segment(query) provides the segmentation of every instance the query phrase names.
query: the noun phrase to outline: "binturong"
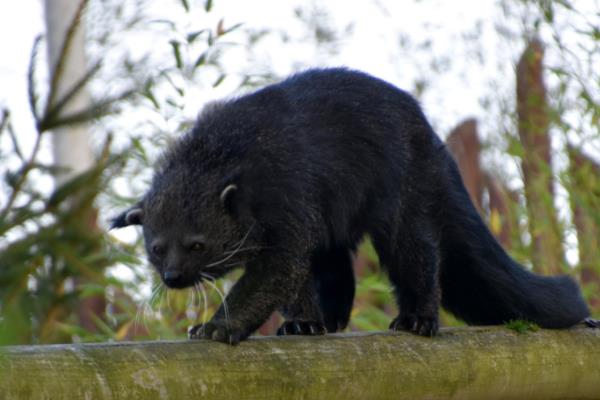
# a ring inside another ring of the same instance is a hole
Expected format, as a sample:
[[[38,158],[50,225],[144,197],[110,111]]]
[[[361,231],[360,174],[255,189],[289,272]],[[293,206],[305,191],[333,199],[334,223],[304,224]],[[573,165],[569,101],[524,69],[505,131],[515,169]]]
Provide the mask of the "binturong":
[[[527,320],[546,328],[568,328],[590,316],[577,284],[569,276],[541,276],[533,274],[510,258],[488,230],[469,198],[456,165],[441,139],[435,134],[416,101],[408,93],[368,74],[342,68],[308,70],[252,93],[205,107],[194,127],[167,150],[158,164],[150,188],[139,202],[113,219],[112,228],[141,225],[149,259],[168,288],[183,288],[220,277],[238,266],[245,270],[211,320],[190,330],[190,336],[234,344],[248,337],[276,310],[286,318],[278,333],[308,335],[339,331],[348,325],[355,290],[352,257],[360,240],[368,234],[394,287],[399,313],[389,327],[431,337],[438,331],[438,313],[440,305],[469,324],[499,324],[515,319]]]

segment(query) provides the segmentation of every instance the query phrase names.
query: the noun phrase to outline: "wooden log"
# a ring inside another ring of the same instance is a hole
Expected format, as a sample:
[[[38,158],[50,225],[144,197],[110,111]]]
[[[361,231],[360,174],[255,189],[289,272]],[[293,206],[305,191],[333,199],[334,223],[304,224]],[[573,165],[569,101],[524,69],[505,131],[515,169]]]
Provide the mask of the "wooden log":
[[[24,399],[238,399],[448,399],[600,399],[600,330],[587,328],[556,331],[544,330],[520,334],[503,327],[470,328],[443,328],[436,338],[425,338],[406,333],[360,333],[327,335],[319,337],[267,337],[253,338],[234,347],[208,341],[187,341],[29,346],[6,347],[0,350],[0,397],[5,400]]]

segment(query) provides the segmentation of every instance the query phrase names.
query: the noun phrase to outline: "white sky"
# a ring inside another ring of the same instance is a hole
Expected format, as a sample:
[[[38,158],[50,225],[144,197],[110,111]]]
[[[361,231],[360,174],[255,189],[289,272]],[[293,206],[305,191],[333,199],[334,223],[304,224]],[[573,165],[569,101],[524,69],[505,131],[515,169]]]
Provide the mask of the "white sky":
[[[254,67],[266,64],[281,76],[293,72],[298,66],[325,65],[343,65],[364,70],[410,91],[418,78],[429,80],[431,85],[421,99],[426,112],[440,135],[445,136],[448,131],[465,117],[476,116],[482,121],[482,133],[498,128],[486,120],[487,113],[480,104],[483,97],[490,95],[490,81],[500,85],[499,90],[509,94],[513,85],[513,64],[524,44],[518,37],[511,41],[502,39],[494,29],[503,19],[498,6],[499,0],[419,0],[404,1],[390,0],[330,0],[314,2],[329,10],[333,27],[339,29],[353,23],[353,32],[338,41],[339,53],[334,56],[316,53],[311,45],[286,45],[274,38],[269,39],[252,54],[229,51],[230,65],[240,64]],[[44,30],[41,0],[26,0],[14,1],[2,0],[0,4],[0,105],[8,105],[14,113],[15,124],[20,132],[30,131],[26,95],[26,72],[33,38]],[[219,18],[224,17],[226,27],[243,21],[245,28],[281,30],[296,38],[301,37],[304,27],[292,14],[297,6],[311,3],[305,0],[214,0],[214,10],[206,21],[213,27]],[[181,8],[178,0],[149,0],[151,12],[158,17],[174,17]],[[398,43],[400,33],[416,44],[426,39],[432,40],[430,49],[415,51],[402,49]],[[600,18],[597,0],[578,0],[574,2],[593,18],[600,23]],[[428,64],[435,57],[452,60],[450,65],[433,72]],[[146,51],[161,44],[149,41],[132,47],[132,51]],[[477,59],[477,54],[483,55],[484,63]],[[204,1],[195,1],[199,7]],[[199,17],[199,25],[205,22]]]
[[[265,66],[282,76],[310,66],[346,66],[363,70],[411,91],[416,79],[428,80],[431,85],[420,100],[434,126],[443,137],[462,119],[473,116],[485,121],[485,113],[479,102],[489,86],[488,80],[497,78],[498,70],[510,75],[514,61],[504,58],[500,66],[496,60],[498,46],[494,32],[494,15],[498,12],[494,0],[460,1],[425,0],[417,1],[330,0],[324,3],[329,13],[331,28],[338,31],[351,24],[353,28],[350,34],[341,36],[336,43],[338,50],[335,54],[316,51],[312,42],[305,43],[300,40],[306,33],[306,27],[294,15],[294,9],[309,2],[302,0],[215,0],[212,13],[197,12],[189,31],[215,26],[221,17],[227,27],[243,21],[245,29],[283,31],[292,38],[292,44],[282,42],[278,35],[270,35],[250,52],[242,46],[231,46],[224,54],[223,61],[232,72],[257,71]],[[25,152],[32,145],[35,133],[27,98],[27,71],[33,39],[44,32],[43,2],[39,0],[4,1],[0,1],[0,107],[6,106],[11,110],[13,123]],[[127,42],[129,54],[149,52],[172,61],[169,37],[137,37],[118,43],[122,48]],[[186,118],[193,118],[205,101],[231,94],[238,85],[227,79],[218,89],[207,92],[190,90],[186,96]],[[179,0],[148,0],[147,13],[158,18],[181,20],[182,8]],[[449,68],[432,74],[429,64],[433,56],[454,58]],[[431,49],[425,50],[401,49],[399,35],[404,34],[414,47],[426,39],[431,39]],[[51,161],[48,140],[42,142],[41,158],[45,161]],[[463,34],[474,31],[478,23],[480,37],[466,42],[462,38]],[[45,50],[42,46],[38,71],[45,72]],[[472,57],[477,51],[486,54],[486,64],[480,63]],[[226,39],[240,43],[245,39],[234,34]],[[196,0],[196,8],[202,9],[204,2]],[[485,122],[481,129],[485,135]]]
[[[340,52],[335,57],[318,55],[308,46],[283,46],[279,43],[271,42],[275,47],[263,46],[261,54],[252,55],[261,62],[267,62],[277,73],[284,75],[293,71],[294,64],[315,65],[344,65],[363,70],[410,90],[413,81],[422,72],[415,65],[419,63],[418,55],[403,53],[397,44],[399,31],[411,34],[411,39],[416,41],[429,35],[433,38],[432,52],[457,50],[456,68],[435,78],[436,93],[430,91],[422,100],[435,125],[447,130],[465,117],[482,114],[478,102],[479,88],[484,87],[486,76],[493,73],[472,60],[464,60],[464,44],[460,39],[461,32],[472,30],[477,21],[485,21],[482,32],[488,37],[487,54],[489,67],[494,65],[494,53],[497,47],[493,40],[493,15],[496,9],[493,0],[473,1],[382,1],[361,0],[355,1],[329,0],[326,4],[333,18],[333,25],[339,27],[354,23],[353,33],[339,42]],[[8,105],[12,111],[18,132],[27,132],[31,127],[26,95],[26,73],[33,38],[44,30],[41,1],[34,0],[0,1],[0,105]],[[212,15],[225,18],[226,26],[242,21],[247,28],[265,28],[286,30],[292,37],[302,35],[303,26],[293,18],[293,9],[306,2],[294,0],[255,0],[251,1],[231,0],[215,0]],[[151,1],[151,8],[157,16],[169,15],[182,7],[169,0]],[[510,69],[511,60],[505,60]]]

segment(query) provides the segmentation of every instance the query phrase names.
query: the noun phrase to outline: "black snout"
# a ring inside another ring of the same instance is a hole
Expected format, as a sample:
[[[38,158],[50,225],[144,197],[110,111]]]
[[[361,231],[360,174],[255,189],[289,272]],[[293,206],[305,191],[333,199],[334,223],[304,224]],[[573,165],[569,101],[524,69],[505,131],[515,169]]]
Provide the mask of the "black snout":
[[[173,270],[169,270],[162,273],[162,278],[164,282],[168,287],[173,288],[182,288],[186,286],[183,278],[183,274],[181,272]]]

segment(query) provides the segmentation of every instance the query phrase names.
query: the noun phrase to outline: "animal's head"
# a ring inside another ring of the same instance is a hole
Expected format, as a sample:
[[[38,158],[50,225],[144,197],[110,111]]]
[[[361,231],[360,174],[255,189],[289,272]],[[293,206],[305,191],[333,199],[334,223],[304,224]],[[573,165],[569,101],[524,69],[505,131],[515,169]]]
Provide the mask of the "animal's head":
[[[241,189],[237,180],[232,178],[218,182],[202,181],[192,173],[176,169],[159,173],[155,176],[151,189],[141,201],[112,220],[111,228],[120,228],[132,225],[142,225],[146,250],[150,261],[156,268],[163,282],[170,288],[182,288],[191,286],[205,279],[212,279],[223,275],[245,261],[258,246],[254,241],[254,224],[245,216],[241,206]]]

